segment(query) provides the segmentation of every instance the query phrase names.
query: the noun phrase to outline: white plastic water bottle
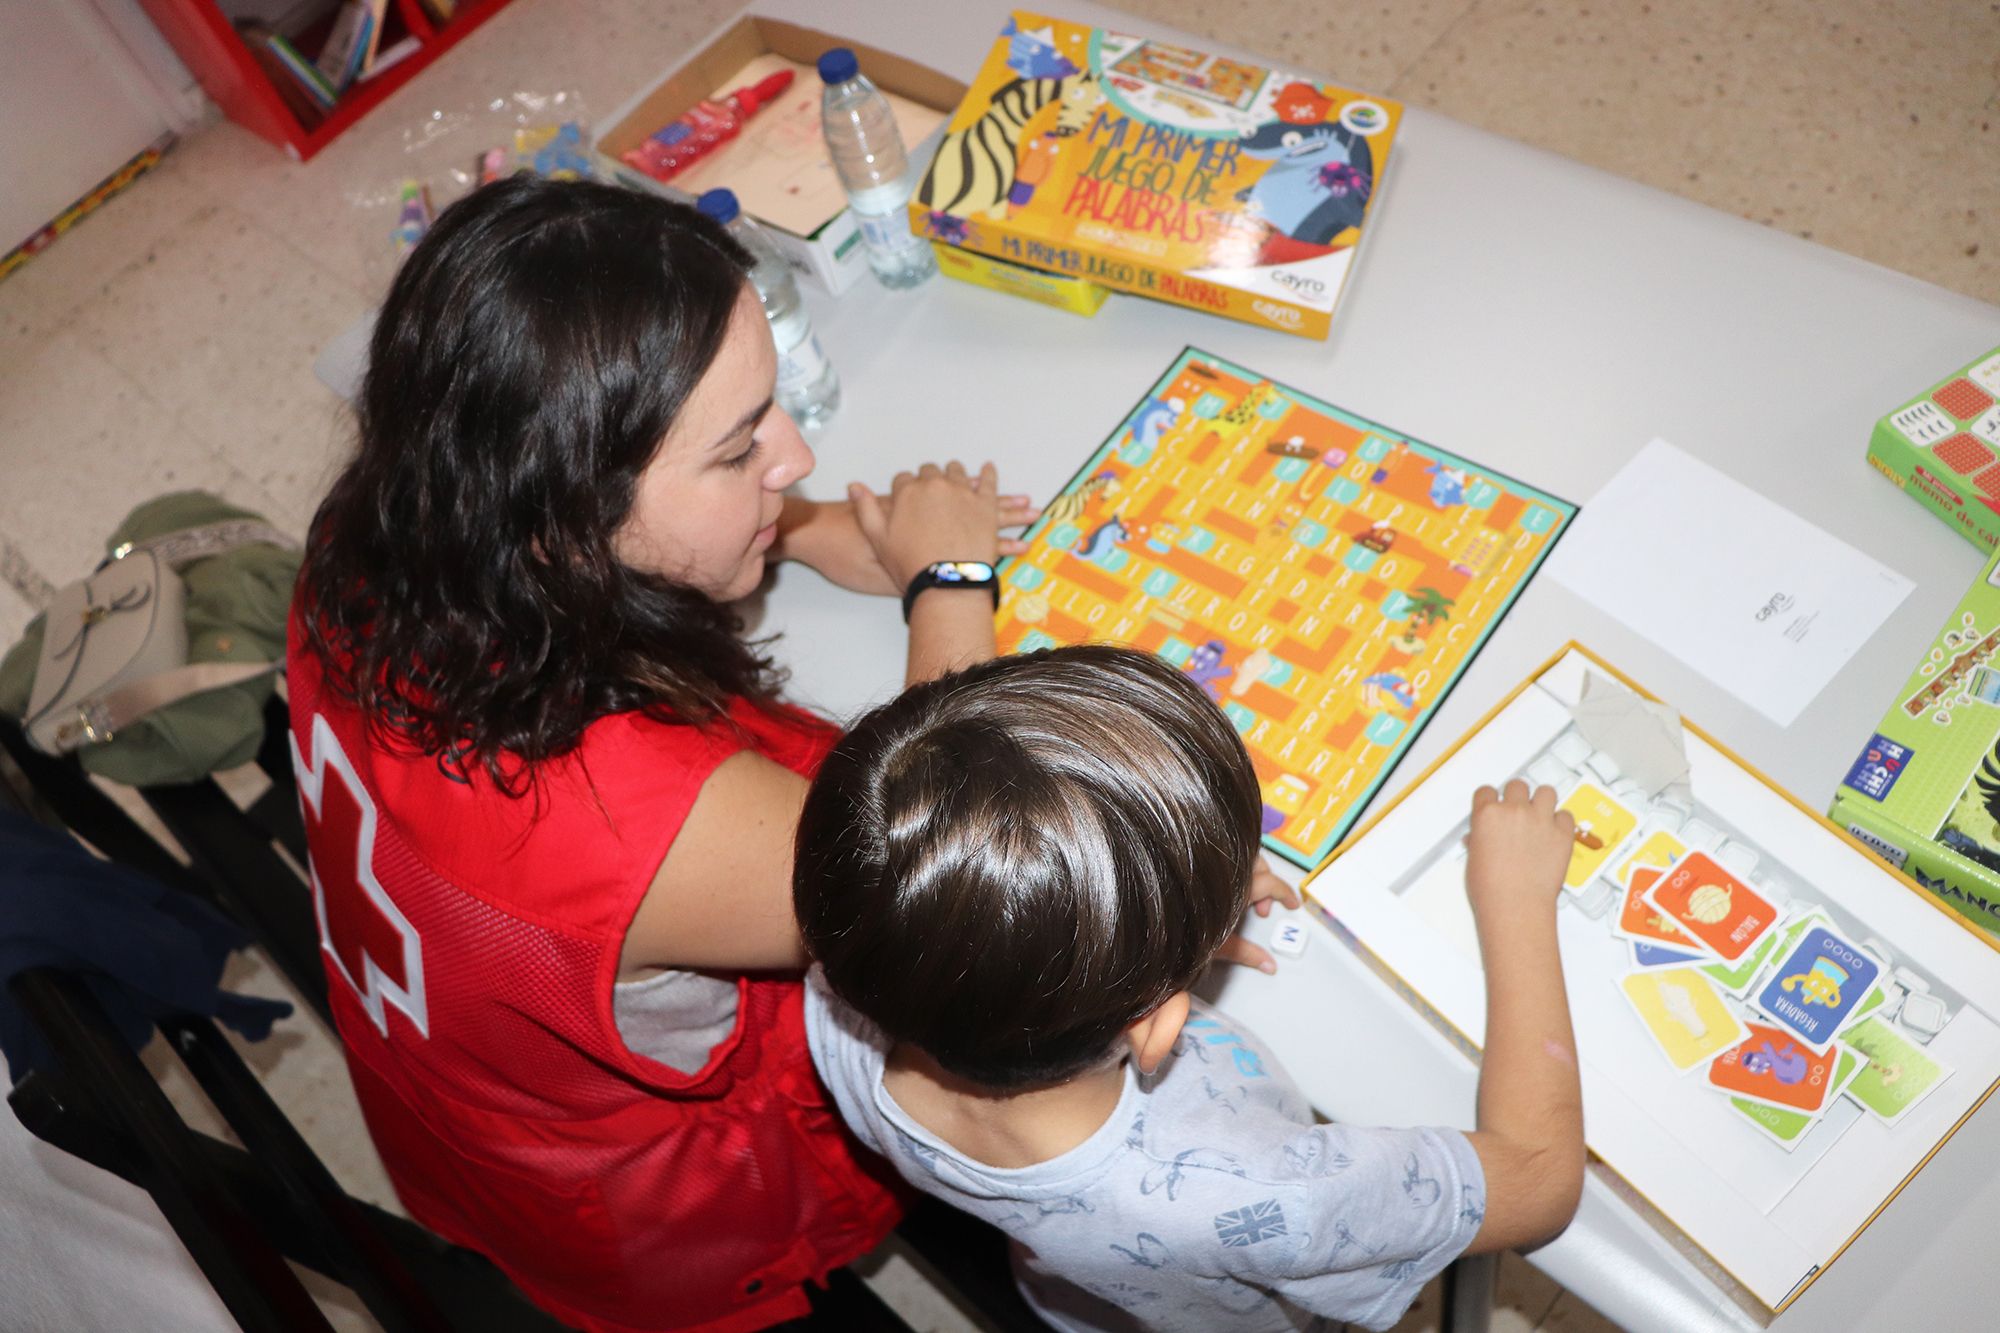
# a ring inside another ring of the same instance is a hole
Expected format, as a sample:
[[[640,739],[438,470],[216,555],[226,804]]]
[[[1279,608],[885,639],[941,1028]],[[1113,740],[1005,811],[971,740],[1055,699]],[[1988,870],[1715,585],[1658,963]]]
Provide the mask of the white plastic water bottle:
[[[741,212],[739,201],[730,189],[713,189],[699,196],[697,210],[724,227],[754,259],[750,277],[769,322],[778,359],[775,401],[800,427],[815,428],[831,416],[840,403],[840,383],[814,332],[791,268],[758,226]]]
[[[906,205],[915,188],[904,146],[890,106],[870,80],[860,74],[853,50],[840,46],[821,55],[817,67],[824,84],[821,107],[823,133],[833,165],[844,186],[864,242],[870,267],[882,284],[895,290],[920,285],[937,272],[937,261],[929,243],[911,232]]]

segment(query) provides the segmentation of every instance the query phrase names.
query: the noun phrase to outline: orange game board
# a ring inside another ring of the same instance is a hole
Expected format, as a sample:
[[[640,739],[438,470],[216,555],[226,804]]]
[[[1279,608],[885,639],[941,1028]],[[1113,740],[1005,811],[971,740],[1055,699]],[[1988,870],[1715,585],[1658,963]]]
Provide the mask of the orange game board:
[[[1263,788],[1265,846],[1302,866],[1316,866],[1344,835],[1576,513],[1574,505],[1189,348],[1054,500],[1029,534],[1029,551],[1005,563],[998,633],[1003,652],[1088,641],[1120,642],[1154,651],[1195,676],[1228,714],[1249,749]]]

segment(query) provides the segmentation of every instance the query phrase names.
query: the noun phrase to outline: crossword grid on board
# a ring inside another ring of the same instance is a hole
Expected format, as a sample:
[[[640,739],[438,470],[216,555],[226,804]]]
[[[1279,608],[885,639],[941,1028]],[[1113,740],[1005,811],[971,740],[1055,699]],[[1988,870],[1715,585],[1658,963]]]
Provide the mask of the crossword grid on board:
[[[1575,506],[1191,348],[1183,354],[1045,510],[1023,555],[1006,562],[998,631],[1002,652],[1090,641],[1119,642],[1156,652],[1192,675],[1217,700],[1246,743],[1261,782],[1265,846],[1304,867],[1316,866],[1343,836],[1574,516]]]

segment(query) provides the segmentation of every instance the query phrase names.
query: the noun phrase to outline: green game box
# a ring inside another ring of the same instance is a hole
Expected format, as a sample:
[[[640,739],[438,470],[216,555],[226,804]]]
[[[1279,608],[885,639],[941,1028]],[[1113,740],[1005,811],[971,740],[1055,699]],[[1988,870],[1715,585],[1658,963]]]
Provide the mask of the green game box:
[[[2000,349],[1995,349],[1875,423],[1867,457],[1876,469],[1982,549],[1991,552],[2000,547],[2000,404]]]
[[[1994,556],[1937,635],[1839,787],[1829,811],[1831,818],[1938,898],[1994,936],[2000,937],[2000,566],[2000,564]]]

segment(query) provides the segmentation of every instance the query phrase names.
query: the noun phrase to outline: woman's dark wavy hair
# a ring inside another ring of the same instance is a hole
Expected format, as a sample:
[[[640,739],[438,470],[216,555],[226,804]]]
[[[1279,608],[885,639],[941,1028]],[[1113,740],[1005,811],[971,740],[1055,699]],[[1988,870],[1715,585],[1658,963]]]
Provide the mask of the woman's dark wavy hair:
[[[486,186],[446,210],[405,262],[378,317],[358,405],[360,448],[315,515],[299,587],[304,631],[335,695],[359,709],[378,736],[437,754],[464,775],[480,767],[505,791],[526,791],[540,762],[569,753],[595,719],[630,710],[703,726],[715,722],[735,695],[766,704],[777,692],[777,672],[744,641],[736,614],[702,594],[619,562],[612,544],[633,503],[636,483],[718,350],[746,279],[750,257],[720,228],[690,208],[612,186],[519,177]]]
[[[1082,646],[998,659],[917,687],[867,715],[832,750],[810,788],[795,838],[794,907],[805,941],[836,993],[895,1040],[918,1046],[948,1071],[991,1090],[1014,1091],[1066,1080],[1106,1058],[1131,1024],[1195,982],[1239,923],[1260,841],[1261,795],[1252,764],[1230,721],[1191,678],[1152,654],[1108,646]]]

